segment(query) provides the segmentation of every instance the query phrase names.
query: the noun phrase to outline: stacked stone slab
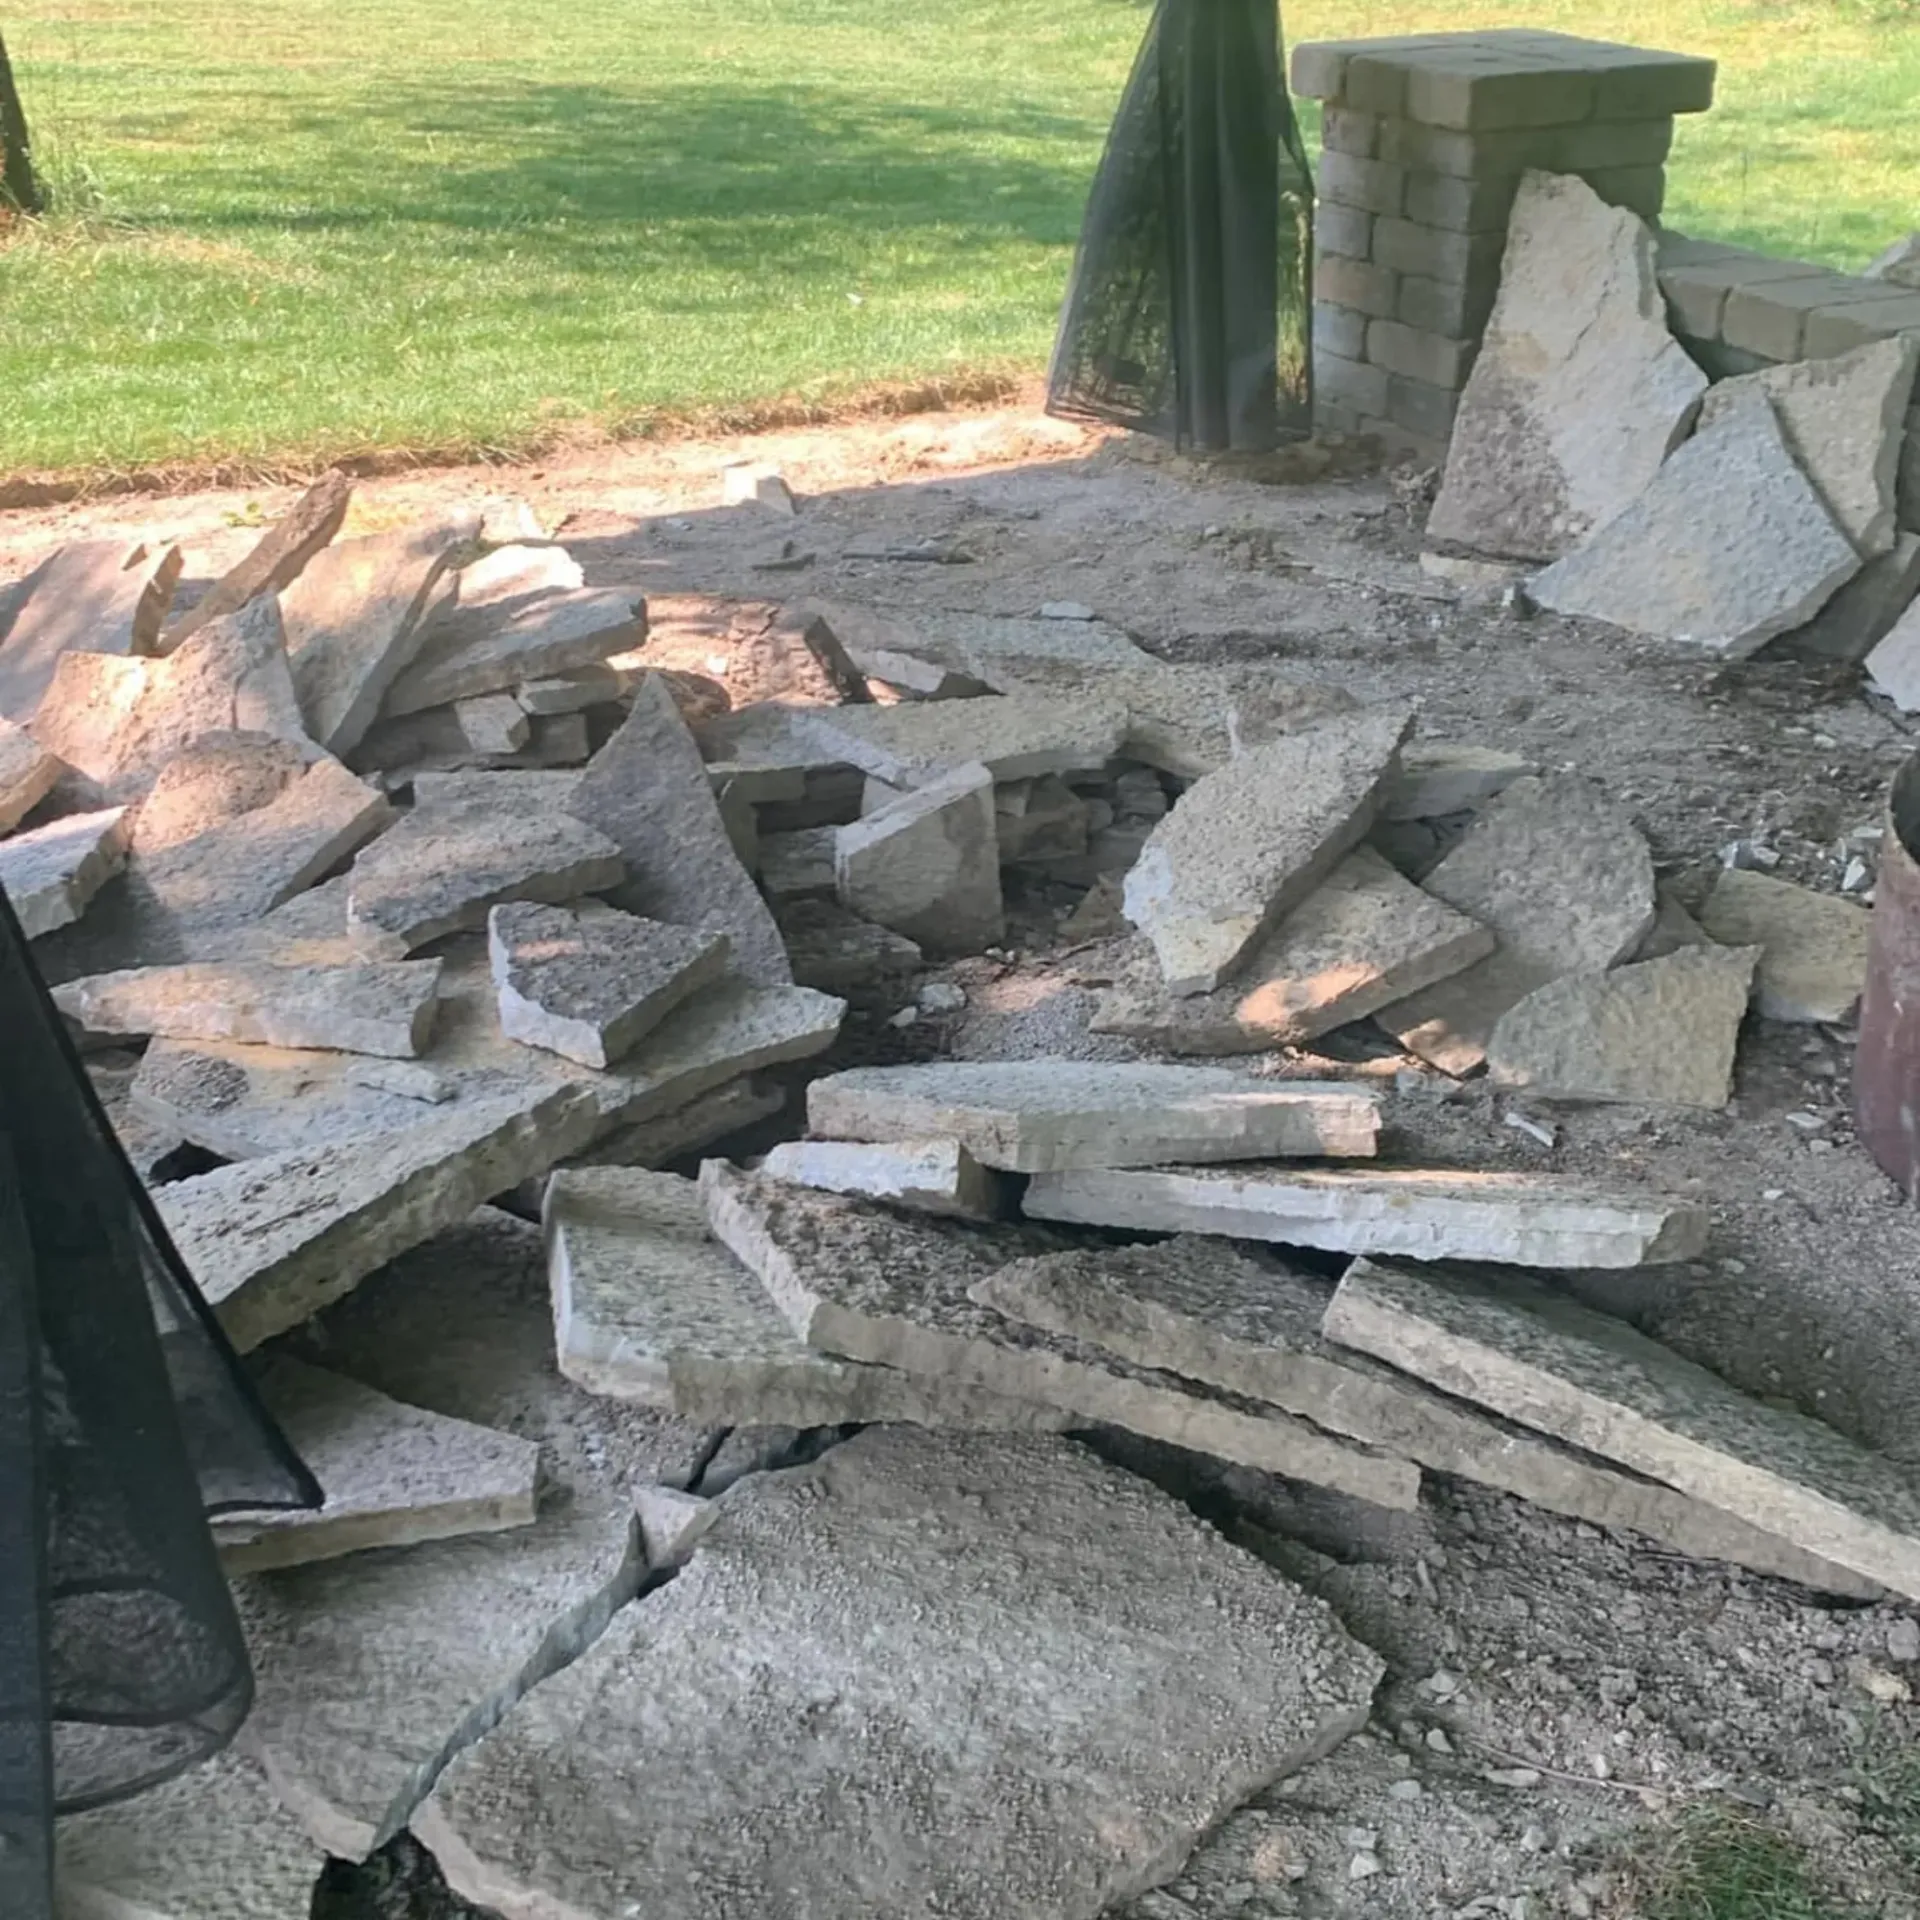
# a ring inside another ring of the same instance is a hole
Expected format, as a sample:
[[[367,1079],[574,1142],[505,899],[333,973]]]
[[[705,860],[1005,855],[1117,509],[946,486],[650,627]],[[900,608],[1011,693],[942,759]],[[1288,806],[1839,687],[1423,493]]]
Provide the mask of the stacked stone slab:
[[[1509,30],[1302,44],[1293,54],[1293,90],[1325,102],[1317,220],[1314,324],[1317,421],[1322,431],[1369,432],[1432,457],[1441,455],[1497,290],[1509,211],[1523,170],[1579,174],[1605,200],[1658,220],[1675,115],[1706,110],[1713,99],[1715,62],[1549,32]]]

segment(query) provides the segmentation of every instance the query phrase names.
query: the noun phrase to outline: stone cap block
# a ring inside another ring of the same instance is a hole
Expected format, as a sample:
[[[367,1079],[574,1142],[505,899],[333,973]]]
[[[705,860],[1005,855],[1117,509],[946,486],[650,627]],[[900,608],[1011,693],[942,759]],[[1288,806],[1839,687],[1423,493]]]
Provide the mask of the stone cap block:
[[[1856,306],[1880,306],[1884,300],[1884,284],[1838,273],[1817,272],[1812,277],[1751,283],[1730,289],[1722,316],[1720,335],[1730,345],[1779,362],[1803,358],[1808,320],[1815,313],[1834,315]]]

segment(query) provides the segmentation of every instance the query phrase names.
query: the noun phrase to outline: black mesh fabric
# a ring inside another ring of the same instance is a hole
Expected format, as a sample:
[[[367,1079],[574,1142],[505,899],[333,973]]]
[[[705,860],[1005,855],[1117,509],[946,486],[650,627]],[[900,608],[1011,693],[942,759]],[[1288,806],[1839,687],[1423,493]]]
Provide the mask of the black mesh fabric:
[[[1274,0],[1158,0],[1090,195],[1049,378],[1049,412],[1142,430],[1192,450],[1261,452],[1311,433],[1311,330],[1312,179],[1284,81],[1279,19]]]
[[[107,1121],[35,968],[17,918],[0,891],[0,1916],[36,1920],[51,1912],[51,1817],[100,1805],[163,1781],[222,1747],[252,1702],[249,1660],[205,1518],[212,1511],[318,1505],[320,1491],[269,1417],[178,1257]]]

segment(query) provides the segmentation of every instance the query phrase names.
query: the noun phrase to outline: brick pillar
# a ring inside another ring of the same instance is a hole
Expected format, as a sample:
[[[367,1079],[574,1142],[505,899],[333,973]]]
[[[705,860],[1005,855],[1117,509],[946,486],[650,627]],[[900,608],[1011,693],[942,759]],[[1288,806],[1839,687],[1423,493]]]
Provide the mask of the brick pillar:
[[[1520,174],[1529,167],[1580,175],[1604,198],[1658,222],[1675,115],[1711,106],[1714,62],[1540,31],[1507,29],[1365,41],[1305,43],[1293,52],[1293,90],[1326,103],[1317,215],[1314,324],[1317,423],[1321,430],[1376,433],[1390,444],[1440,459],[1498,287],[1507,224]]]

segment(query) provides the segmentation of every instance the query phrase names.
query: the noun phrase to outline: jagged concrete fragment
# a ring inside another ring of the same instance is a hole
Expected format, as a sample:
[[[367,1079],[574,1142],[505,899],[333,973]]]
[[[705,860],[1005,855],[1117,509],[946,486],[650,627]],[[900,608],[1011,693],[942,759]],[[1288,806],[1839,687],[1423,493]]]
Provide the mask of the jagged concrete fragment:
[[[1453,1392],[1647,1475],[1911,1598],[1920,1597],[1920,1492],[1901,1470],[1818,1422],[1762,1404],[1626,1326],[1513,1275],[1450,1273],[1436,1278],[1399,1265],[1360,1262],[1350,1269],[1325,1317],[1327,1335]]]
[[[681,1002],[722,976],[728,953],[727,936],[643,919],[610,909],[575,910],[523,902],[493,907],[488,918],[490,959],[499,1001],[501,1028],[507,1037],[603,1069],[625,1056]]]
[[[1425,879],[1424,891],[1495,932],[1501,946],[1484,961],[1380,1011],[1376,1017],[1413,1052],[1451,1074],[1468,1073],[1483,1060],[1487,1040],[1500,1016],[1530,992],[1567,972],[1608,968],[1635,950],[1652,925],[1656,909],[1651,853],[1631,818],[1588,783],[1571,775],[1517,779],[1479,815],[1463,840]]]
[[[64,771],[61,761],[38,743],[28,732],[0,717],[0,834],[11,832],[28,812],[53,789]]]
[[[919,945],[903,936],[847,912],[835,902],[806,899],[783,904],[780,923],[797,983],[826,992],[855,994],[917,970],[924,959]]]
[[[1894,544],[1898,469],[1920,352],[1920,338],[1900,334],[1837,356],[1788,362],[1711,387],[1702,404],[1698,430],[1707,430],[1729,412],[1761,396],[1770,404],[1786,444],[1835,522],[1863,557],[1885,553]]]
[[[1134,1367],[1086,1345],[1023,1326],[975,1303],[968,1290],[1010,1260],[1050,1249],[1034,1231],[899,1214],[865,1202],[799,1188],[710,1161],[702,1166],[700,1184],[710,1230],[757,1278],[792,1327],[811,1348],[1036,1405],[1088,1422],[1103,1422],[1196,1451],[1332,1487],[1390,1508],[1411,1508],[1418,1496],[1419,1472],[1407,1462],[1340,1440],[1263,1404],[1203,1392],[1169,1374]]]
[[[1517,778],[1537,773],[1537,767],[1522,756],[1501,750],[1464,744],[1414,743],[1402,749],[1399,773],[1381,795],[1380,818],[1389,822],[1436,818],[1473,809],[1498,795]]]
[[[633,1491],[642,1544],[649,1571],[684,1565],[701,1539],[720,1516],[722,1510],[717,1501],[670,1487],[640,1486]]]
[[[822,1138],[887,1141],[957,1139],[983,1166],[1021,1172],[1306,1156],[1371,1156],[1381,1117],[1372,1093],[1329,1083],[1261,1081],[1227,1068],[1041,1058],[851,1069],[814,1081],[808,1089],[809,1127]]]
[[[283,1358],[272,1361],[259,1382],[273,1418],[322,1486],[326,1503],[314,1511],[223,1515],[212,1522],[215,1541],[229,1574],[301,1565],[379,1547],[405,1545],[529,1525],[535,1520],[540,1449],[522,1438],[404,1404],[341,1375]]]
[[[1752,871],[1733,869],[1722,872],[1701,910],[1700,923],[1711,939],[1728,946],[1758,946],[1761,954],[1754,985],[1754,1005],[1765,1018],[1789,1022],[1843,1022],[1850,1017],[1865,987],[1872,914],[1853,902]]]
[[[55,989],[56,1004],[79,1028],[94,1034],[166,1035],[178,1039],[234,1040],[281,1047],[314,1047],[411,1059],[425,1049],[437,1004],[439,960],[338,967],[282,967],[260,964],[207,962],[126,971],[87,977]]]
[[[574,816],[610,838],[626,862],[628,880],[614,895],[615,904],[647,918],[726,934],[730,943],[729,970],[741,978],[766,987],[786,984],[793,977],[778,927],[733,848],[698,750],[661,676],[651,673],[636,687],[629,719],[592,760],[568,804]]]
[[[1428,537],[1523,560],[1553,561],[1610,524],[1641,495],[1689,429],[1708,381],[1668,330],[1649,229],[1629,210],[1609,206],[1581,179],[1529,171],[1523,177],[1510,219],[1499,294],[1481,349],[1464,388],[1442,484],[1427,526]]]
[[[584,587],[584,573],[578,561],[562,547],[549,544],[507,544],[496,548],[459,569],[456,578],[457,606],[469,610],[535,594],[574,591]]]
[[[1547,1097],[1722,1109],[1730,1098],[1739,1027],[1746,1013],[1760,948],[1708,945],[1608,971],[1564,976],[1529,995],[1502,1015],[1488,1042],[1488,1067],[1496,1084],[1527,1088]]]
[[[586,589],[521,597],[475,608],[459,607],[431,623],[413,659],[388,690],[381,710],[391,718],[506,689],[524,681],[590,666],[640,647],[645,631],[644,605],[628,591]]]
[[[1485,958],[1498,945],[1495,934],[1422,892],[1371,848],[1362,846],[1350,853],[1321,885],[1254,945],[1233,981],[1206,994],[1168,995],[1151,951],[1132,952],[1088,1024],[1094,1032],[1116,1033],[1179,1055],[1232,1055],[1294,1045],[1390,1005]]]
[[[125,861],[124,808],[118,807],[64,818],[43,827],[0,840],[0,886],[29,939],[36,939],[78,920],[100,888],[119,871]]]
[[[1528,593],[1541,606],[1732,658],[1745,658],[1772,639],[1804,625],[1860,568],[1860,556],[1790,452],[1772,410],[1762,396],[1748,395],[1679,448],[1644,491],[1588,542],[1534,578]]]
[[[478,516],[467,512],[331,545],[317,554],[280,596],[287,648],[301,709],[312,737],[336,755],[350,754],[379,715],[390,689],[424,643],[429,598],[458,548],[477,533]]]
[[[972,1290],[979,1302],[1044,1330],[1086,1341],[1125,1359],[1282,1407],[1321,1426],[1404,1456],[1428,1469],[1476,1481],[1593,1525],[1634,1530],[1695,1556],[1722,1559],[1811,1587],[1872,1598],[1875,1584],[1707,1505],[1455,1401],[1325,1338],[1320,1329],[1335,1283],[1277,1260],[1256,1261],[1220,1241],[1184,1237],[1153,1245],[1083,1249],[1009,1264]]]
[[[911,938],[929,955],[975,954],[1004,937],[1004,920],[993,777],[976,763],[941,775],[836,831],[834,856],[835,883],[841,903],[853,912]]]
[[[461,1101],[443,1117],[422,1119],[416,1106],[402,1131],[248,1160],[157,1189],[154,1200],[176,1244],[234,1345],[243,1352],[307,1319],[396,1255],[462,1219],[480,1204],[587,1144],[599,1123],[594,1101],[584,1089],[565,1087],[527,1100]]]
[[[1006,1212],[1004,1183],[983,1166],[956,1140],[929,1139],[873,1143],[834,1141],[797,1141],[778,1144],[764,1157],[760,1170],[770,1177],[822,1190],[871,1198],[916,1210],[984,1220],[996,1218]]]
[[[1920,533],[1898,532],[1891,550],[1868,561],[1854,578],[1841,588],[1808,624],[1783,638],[1783,645],[1800,654],[1855,663],[1867,661],[1920,595]]]
[[[820,751],[898,787],[916,786],[960,766],[983,765],[996,781],[1099,770],[1119,751],[1127,720],[1123,709],[1094,697],[1071,699],[1032,694],[1015,699],[992,696],[973,700],[910,702],[888,707],[872,705],[794,711],[794,729]]]
[[[770,834],[760,840],[758,876],[767,893],[776,900],[818,896],[831,897],[835,888],[834,853],[838,827],[822,826],[785,833]]]
[[[563,902],[619,885],[627,870],[615,842],[570,814],[522,793],[515,774],[498,774],[458,798],[422,804],[356,859],[350,878],[348,924],[369,953],[396,958],[456,931],[484,927],[489,908],[508,901]]]
[[[74,543],[60,549],[26,579],[23,596],[10,623],[0,622],[0,715],[23,726],[34,719],[62,658],[71,651],[103,655],[148,655],[156,650],[160,628],[183,564],[179,549],[169,546],[154,555],[142,545],[112,539]]]
[[[943,1427],[1050,1431],[1066,1423],[1058,1409],[1010,1399],[936,1375],[925,1378],[815,1352],[797,1335],[751,1272],[709,1236],[698,1186],[678,1176],[632,1169],[558,1171],[548,1187],[544,1215],[560,1371],[591,1392],[656,1407],[700,1423],[785,1425],[802,1428],[880,1421]]]
[[[1903,714],[1920,711],[1920,600],[1913,601],[1865,657],[1865,666],[1875,688],[1893,702]]]
[[[1365,835],[1374,818],[1381,788],[1397,771],[1398,753],[1414,719],[1406,708],[1376,708],[1253,748],[1195,784],[1151,833],[1124,886],[1125,915],[1153,944],[1169,993],[1184,995],[1212,991],[1236,973],[1260,936],[1309,895]]]
[[[1166,1233],[1200,1233],[1362,1254],[1395,1255],[1424,1260],[1465,1259],[1554,1268],[1617,1268],[1685,1261],[1705,1247],[1709,1216],[1697,1205],[1649,1196],[1619,1195],[1527,1173],[1200,1167],[1045,1173],[1032,1179],[1022,1205],[1030,1218]]]
[[[750,1480],[723,1498],[721,1515],[676,1580],[620,1619],[603,1643],[448,1769],[419,1823],[455,1888],[520,1920],[537,1913],[614,1920],[636,1907],[665,1920],[729,1912],[881,1920],[938,1910],[949,1920],[1083,1920],[1172,1874],[1208,1826],[1251,1793],[1327,1752],[1364,1723],[1383,1665],[1343,1632],[1325,1606],[1229,1545],[1160,1492],[1061,1439],[941,1438],[903,1429],[863,1434],[805,1470]],[[979,1729],[992,1728],[994,1791],[979,1794]],[[570,1816],[555,1827],[552,1791],[564,1779]],[[991,1658],[982,1659],[979,1622],[994,1621]],[[853,1619],[869,1657],[848,1662]]]

